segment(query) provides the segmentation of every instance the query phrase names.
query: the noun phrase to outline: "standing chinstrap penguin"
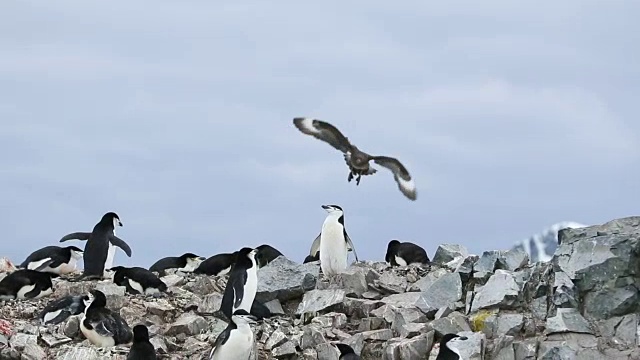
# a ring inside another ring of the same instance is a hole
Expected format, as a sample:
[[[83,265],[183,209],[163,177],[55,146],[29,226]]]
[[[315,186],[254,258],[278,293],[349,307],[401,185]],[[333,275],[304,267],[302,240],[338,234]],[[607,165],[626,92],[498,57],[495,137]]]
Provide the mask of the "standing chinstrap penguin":
[[[354,349],[350,346],[342,343],[335,343],[334,345],[337,347],[340,353],[339,360],[361,360],[361,357],[355,353]]]
[[[386,168],[392,172],[399,189],[409,200],[416,200],[417,196],[417,191],[414,181],[408,171],[402,163],[395,158],[384,156],[372,156],[360,150],[354,145],[334,126],[327,122],[315,119],[303,117],[298,117],[293,119],[294,126],[304,134],[312,136],[327,143],[344,154],[344,159],[350,170],[347,181],[351,182],[355,175],[358,186],[362,175],[373,175],[378,171],[368,163],[372,160],[377,164]]]
[[[49,272],[42,272],[26,269],[19,269],[9,274],[0,280],[0,300],[14,300],[38,299],[53,293],[53,286],[52,277],[57,277],[57,275]]]
[[[85,302],[85,307],[84,315],[80,322],[80,329],[84,336],[94,345],[100,347],[111,347],[117,345],[130,343],[133,339],[133,335],[132,331],[124,319],[117,313],[106,308],[106,298],[105,294],[98,290],[91,290]]]
[[[230,271],[223,296],[220,309],[229,320],[236,309],[242,309],[250,313],[255,297],[257,290],[257,263],[255,258],[258,250],[246,247],[238,251],[235,262]]]
[[[62,247],[56,246],[46,246],[30,254],[22,263],[19,267],[22,268],[44,272],[49,272],[59,275],[63,275],[71,273],[75,271],[77,266],[77,261],[81,259],[83,255],[83,251],[79,248],[75,246]]]
[[[388,243],[387,251],[385,257],[385,261],[389,263],[393,266],[405,266],[414,263],[429,264],[430,260],[425,250],[420,246],[410,242],[401,242],[394,239]]]
[[[218,336],[209,355],[209,360],[248,360],[254,345],[255,338],[250,325],[256,323],[255,318],[246,311],[242,309],[237,309],[230,318],[227,328]]]
[[[320,243],[319,252],[320,266],[323,274],[331,279],[336,275],[343,272],[347,267],[348,246],[352,247],[357,262],[357,254],[349,236],[348,235],[344,223],[344,213],[342,208],[337,205],[322,205],[322,208],[326,210],[328,214],[323,223],[320,235]]]
[[[167,291],[167,285],[151,271],[140,267],[129,267],[117,266],[110,269],[113,273],[113,282],[120,286],[124,286],[127,292],[133,294],[151,295]]]
[[[85,309],[85,301],[90,298],[86,295],[69,295],[58,299],[54,300],[47,304],[40,314],[39,317],[44,325],[53,324],[58,324],[65,320],[71,316],[83,313]]]
[[[133,343],[131,347],[128,355],[126,360],[156,360],[157,356],[156,351],[152,343],[150,342],[148,328],[142,324],[138,324],[133,327]]]
[[[461,341],[467,340],[467,337],[458,335],[453,333],[449,333],[444,335],[441,339],[439,343],[439,351],[436,360],[466,360],[461,357],[460,352],[456,345]]]
[[[83,232],[79,232],[68,234],[61,238],[60,242],[74,239],[81,240],[87,240],[85,247],[83,256],[84,264],[84,272],[81,278],[92,279],[99,279],[105,276],[105,269],[112,269],[115,253],[115,246],[119,247],[126,253],[128,257],[131,257],[131,250],[127,243],[115,235],[115,228],[118,226],[122,227],[123,225],[118,215],[113,212],[107,212],[94,227],[91,233]]]
[[[157,272],[162,276],[166,275],[166,270],[171,269],[175,269],[182,272],[193,272],[200,264],[205,258],[192,253],[186,253],[178,257],[166,257],[159,260],[148,268],[150,271]]]
[[[237,251],[233,253],[227,253],[217,254],[212,256],[201,262],[198,266],[194,271],[195,274],[204,274],[212,276],[221,276],[227,274],[231,269],[238,253]]]

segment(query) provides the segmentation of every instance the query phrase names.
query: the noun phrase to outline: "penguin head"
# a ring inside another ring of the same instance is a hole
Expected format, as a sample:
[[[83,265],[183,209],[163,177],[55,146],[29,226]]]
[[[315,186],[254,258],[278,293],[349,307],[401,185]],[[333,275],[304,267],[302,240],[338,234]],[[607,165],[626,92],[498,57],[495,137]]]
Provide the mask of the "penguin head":
[[[122,227],[123,225],[118,215],[114,212],[109,212],[102,216],[101,222],[107,223],[107,224],[111,223],[115,229],[118,226]]]
[[[94,289],[89,292],[83,300],[84,304],[87,309],[91,306],[96,307],[105,307],[106,305],[106,297],[104,293],[98,290]]]
[[[385,258],[385,261],[390,262],[391,256],[396,252],[395,250],[400,244],[400,242],[399,241],[394,239],[395,240],[391,240],[388,244],[387,250]]]
[[[343,355],[355,353],[354,349],[350,346],[346,344],[340,343],[334,343],[334,344],[338,349],[340,352],[341,356]]]
[[[256,254],[259,253],[257,249],[250,248],[248,247],[244,247],[238,251],[236,257],[238,258],[242,257],[246,257],[251,260],[257,264],[256,258]]]
[[[254,316],[248,313],[246,310],[242,309],[237,309],[232,315],[232,319],[235,324],[245,323],[248,324],[256,324],[258,319]]]
[[[148,329],[145,325],[141,324],[140,324],[133,326],[133,330],[134,342],[147,341],[149,340],[149,333]]]
[[[70,251],[71,257],[77,260],[78,259],[82,258],[83,256],[84,251],[81,249],[75,246],[68,246],[64,248]]]
[[[180,258],[188,264],[197,264],[204,260],[205,260],[205,258],[192,253],[186,253],[180,256]]]
[[[457,347],[457,344],[468,339],[466,336],[461,336],[453,333],[449,333],[444,335],[440,341],[440,351],[442,351],[444,347],[460,356],[459,351]]]
[[[336,205],[322,205],[321,207],[331,214],[334,213],[338,213],[342,214],[343,213],[343,209],[340,206]]]

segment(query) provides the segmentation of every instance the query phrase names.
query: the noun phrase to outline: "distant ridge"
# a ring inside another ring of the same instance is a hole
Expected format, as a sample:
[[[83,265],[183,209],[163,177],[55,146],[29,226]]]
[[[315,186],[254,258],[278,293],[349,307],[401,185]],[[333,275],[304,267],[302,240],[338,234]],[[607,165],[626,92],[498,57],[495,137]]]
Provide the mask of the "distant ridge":
[[[564,221],[552,225],[546,228],[541,232],[519,242],[512,249],[521,249],[528,253],[531,262],[544,261],[550,261],[557,247],[557,238],[559,230],[567,228],[580,228],[588,226],[580,223],[569,221]]]

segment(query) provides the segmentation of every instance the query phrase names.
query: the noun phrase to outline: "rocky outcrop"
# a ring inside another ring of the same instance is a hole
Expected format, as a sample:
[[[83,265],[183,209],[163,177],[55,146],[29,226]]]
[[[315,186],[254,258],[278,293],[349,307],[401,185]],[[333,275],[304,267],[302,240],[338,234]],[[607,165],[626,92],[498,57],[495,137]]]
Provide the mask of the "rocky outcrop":
[[[338,353],[332,342],[348,343],[364,359],[435,359],[439,350],[438,341],[444,333],[457,333],[469,338],[459,344],[460,352],[468,360],[573,359],[640,359],[640,313],[638,289],[640,285],[640,216],[611,221],[603,225],[559,231],[559,247],[550,261],[530,263],[528,254],[522,250],[488,251],[479,256],[469,254],[461,245],[443,244],[436,251],[432,264],[392,268],[381,262],[355,263],[331,285],[323,281],[318,262],[299,264],[281,256],[259,270],[258,298],[275,314],[254,327],[257,359],[338,359]],[[159,354],[168,359],[200,359],[208,353],[216,337],[227,325],[217,312],[226,278],[178,274],[168,274],[162,279],[170,286],[167,294],[158,298],[126,295],[124,289],[109,282],[77,282],[57,281],[55,293],[47,299],[2,303],[0,316],[0,359],[64,359],[69,360],[126,359],[127,346],[99,349],[91,346],[78,330],[78,315],[58,325],[41,326],[35,317],[47,302],[62,295],[83,293],[97,286],[107,295],[107,306],[119,312],[131,326],[141,322],[147,324]]]

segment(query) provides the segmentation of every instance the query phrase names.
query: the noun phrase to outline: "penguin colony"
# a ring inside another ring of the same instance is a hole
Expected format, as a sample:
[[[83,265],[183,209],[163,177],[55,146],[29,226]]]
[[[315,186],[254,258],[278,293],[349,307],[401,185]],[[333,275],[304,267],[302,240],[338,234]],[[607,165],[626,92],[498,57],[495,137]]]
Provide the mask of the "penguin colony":
[[[147,269],[140,267],[113,266],[117,247],[130,258],[133,252],[127,243],[116,235],[116,228],[124,226],[116,212],[106,212],[90,232],[74,232],[63,236],[58,242],[73,240],[87,241],[83,250],[75,246],[47,246],[33,252],[21,263],[17,270],[9,274],[0,281],[0,301],[13,301],[38,299],[55,293],[53,278],[68,276],[76,270],[78,261],[82,258],[84,265],[82,275],[68,281],[110,281],[124,287],[128,293],[144,296],[169,296],[166,284],[159,278],[171,269],[182,272],[218,276],[229,274],[219,310],[228,318],[228,326],[217,338],[208,356],[209,360],[248,360],[253,350],[255,339],[251,326],[272,315],[264,305],[255,300],[258,281],[258,270],[283,254],[266,243],[255,248],[243,247],[235,252],[218,254],[205,258],[189,252],[177,256],[160,259]],[[95,347],[110,347],[120,345],[131,345],[127,359],[152,360],[157,358],[156,350],[149,340],[151,336],[146,324],[137,324],[132,328],[118,313],[107,309],[105,293],[94,289],[85,294],[70,295],[52,300],[38,315],[43,324],[58,324],[72,316],[80,316],[80,331]],[[374,174],[378,171],[369,165],[370,160],[391,171],[400,191],[411,201],[417,198],[415,183],[407,170],[397,159],[385,156],[372,156],[358,149],[334,126],[324,121],[308,118],[298,117],[293,119],[293,125],[301,132],[323,141],[342,152],[349,171],[348,182],[355,178],[358,186],[362,176]],[[359,261],[354,244],[346,231],[344,210],[338,205],[321,205],[327,213],[318,235],[312,242],[309,254],[303,263],[319,261],[322,274],[331,284],[332,278],[346,270],[349,251]],[[417,244],[395,240],[388,243],[385,259],[391,266],[406,266],[413,263],[429,264],[430,260],[425,250]],[[445,334],[440,340],[439,360],[461,359],[455,344],[467,338],[454,334]],[[361,358],[349,345],[334,342],[340,360],[355,360]]]

